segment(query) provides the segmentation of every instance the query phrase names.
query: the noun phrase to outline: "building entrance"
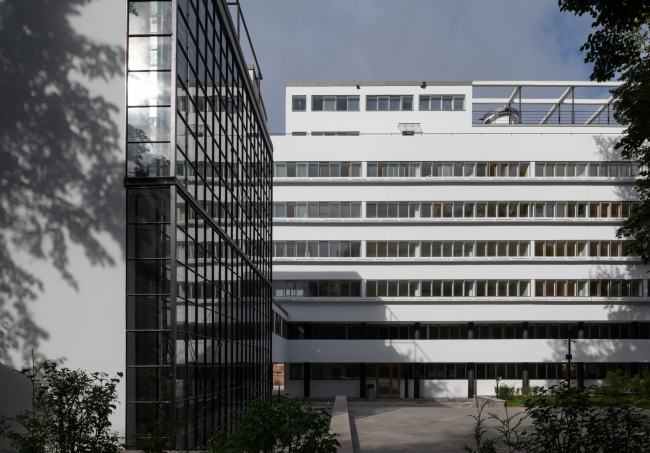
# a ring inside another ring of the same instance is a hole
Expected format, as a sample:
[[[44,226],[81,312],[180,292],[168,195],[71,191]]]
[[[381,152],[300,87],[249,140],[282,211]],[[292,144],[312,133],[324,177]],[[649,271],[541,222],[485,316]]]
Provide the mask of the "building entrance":
[[[401,368],[400,364],[377,364],[377,370],[376,374],[377,378],[377,397],[383,397],[400,398],[400,386]]]

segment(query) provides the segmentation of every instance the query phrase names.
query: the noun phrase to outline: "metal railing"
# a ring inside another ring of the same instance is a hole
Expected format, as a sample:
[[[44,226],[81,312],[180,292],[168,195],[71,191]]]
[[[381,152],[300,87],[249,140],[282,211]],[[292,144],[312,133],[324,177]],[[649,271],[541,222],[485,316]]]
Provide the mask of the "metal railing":
[[[570,105],[563,108],[559,108],[547,119],[548,109],[533,108],[513,113],[501,112],[504,115],[498,117],[497,124],[536,124],[541,126],[546,125],[586,125],[596,111],[578,110],[572,110]],[[601,113],[588,124],[595,125],[621,125],[614,119],[613,112],[613,108],[610,106]],[[472,124],[484,124],[482,119],[485,115],[493,110],[489,108],[472,109]]]

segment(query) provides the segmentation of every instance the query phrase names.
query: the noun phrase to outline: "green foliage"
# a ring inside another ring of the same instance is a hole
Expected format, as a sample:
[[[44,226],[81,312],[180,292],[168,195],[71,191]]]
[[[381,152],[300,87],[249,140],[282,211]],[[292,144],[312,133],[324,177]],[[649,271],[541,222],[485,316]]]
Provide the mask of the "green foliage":
[[[594,396],[597,390],[595,386],[586,388],[570,387],[567,382],[546,389],[535,388],[531,397],[525,401],[526,412],[509,416],[507,409],[505,419],[493,414],[488,416],[498,422],[496,429],[499,434],[496,438],[485,439],[485,426],[480,409],[476,417],[474,433],[475,440],[480,432],[476,451],[466,446],[465,451],[479,453],[484,452],[489,453],[498,451],[536,453],[599,453],[622,452],[626,453],[650,451],[650,428],[647,416],[641,410],[633,408],[626,404],[612,404],[601,407],[593,407]],[[619,389],[624,379],[617,375],[612,375],[612,386]],[[520,428],[521,423],[528,418],[531,422],[530,433]]]
[[[630,383],[630,392],[634,398],[636,404],[645,405],[647,404],[647,400],[650,399],[650,374],[646,370],[642,374],[638,374],[631,378]]]
[[[596,389],[595,393],[599,395],[614,398],[618,398],[623,396],[630,390],[630,376],[620,370],[606,372],[605,385]]]
[[[276,452],[299,453],[334,453],[340,445],[329,429],[330,414],[324,409],[310,407],[305,398],[292,398],[288,395],[283,395],[276,399],[264,400],[263,396],[256,391],[248,401],[246,410],[233,413],[232,433],[228,434],[225,430],[213,433],[211,445],[208,451],[212,453],[269,453]]]
[[[514,400],[516,396],[521,395],[521,390],[517,389],[515,385],[509,386],[505,384],[498,386],[498,395],[497,392],[497,388],[495,385],[495,394],[497,394],[497,398],[508,401]]]
[[[485,420],[482,414],[488,401],[486,401],[481,406],[477,406],[477,415],[470,415],[475,421],[473,432],[473,436],[476,447],[475,449],[467,445],[462,446],[467,453],[497,453],[497,439],[493,438],[486,438],[487,428],[486,430]]]
[[[58,369],[55,363],[47,361],[38,366],[33,359],[31,368],[22,369],[19,373],[30,379],[32,386],[32,406],[11,417],[0,416],[0,437],[6,437],[15,451],[22,453],[68,452],[113,453],[120,449],[119,439],[116,433],[110,432],[111,425],[108,419],[116,407],[118,378],[110,378],[104,373],[96,373],[88,374],[81,370],[74,371],[66,368]],[[123,373],[117,373],[121,379]]]
[[[559,0],[560,11],[571,11],[578,15],[589,14],[594,20],[592,26],[594,33],[590,34],[582,48],[585,52],[585,62],[594,64],[591,80],[606,81],[619,75],[623,84],[611,92],[617,100],[614,104],[614,118],[621,124],[627,125],[626,133],[613,148],[621,150],[623,158],[637,161],[643,167],[648,168],[650,164],[650,147],[647,140],[650,136],[650,109],[646,108],[650,101],[650,3],[646,0],[628,0],[624,1],[600,0]],[[642,202],[641,207],[633,211],[628,219],[624,220],[617,233],[617,237],[630,237],[634,239],[627,249],[640,256],[646,265],[650,260],[650,182],[647,171],[642,171],[637,183],[636,189]]]

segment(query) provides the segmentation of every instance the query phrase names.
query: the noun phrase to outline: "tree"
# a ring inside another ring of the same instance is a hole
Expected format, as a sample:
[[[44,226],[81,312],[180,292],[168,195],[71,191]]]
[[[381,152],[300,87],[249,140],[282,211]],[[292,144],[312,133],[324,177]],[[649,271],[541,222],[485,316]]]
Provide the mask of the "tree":
[[[214,431],[208,453],[233,453],[250,452],[273,453],[277,452],[300,453],[335,453],[340,444],[329,430],[329,423],[331,416],[326,409],[311,407],[305,398],[292,398],[288,394],[266,400],[257,390],[247,402],[247,408],[242,411],[234,411],[232,421],[232,434],[222,430]]]
[[[650,102],[650,3],[646,0],[628,0],[622,1],[600,0],[559,0],[560,11],[570,11],[580,16],[587,14],[594,18],[592,26],[595,30],[580,49],[585,52],[585,62],[595,64],[590,80],[606,81],[618,76],[623,85],[611,91],[617,100],[614,104],[614,118],[621,124],[627,125],[626,133],[614,147],[622,152],[624,158],[638,161],[645,168],[650,168],[650,111],[647,107]],[[635,188],[642,202],[640,209],[635,209],[617,232],[617,237],[632,237],[633,241],[628,247],[643,259],[644,264],[650,263],[650,183],[648,170],[643,170]]]
[[[76,371],[65,368],[58,369],[55,363],[46,361],[38,366],[32,357],[32,367],[19,371],[32,382],[32,393],[31,408],[26,409],[12,417],[0,417],[0,437],[8,438],[14,450],[23,453],[68,452],[107,453],[116,453],[121,447],[116,433],[111,432],[110,416],[116,408],[117,394],[117,385],[123,373],[118,373],[118,377],[110,378],[104,373],[95,373],[89,374],[81,370]]]
[[[121,74],[124,57],[122,48],[95,43],[71,29],[69,18],[92,0],[1,0],[0,5],[0,89],[0,223],[0,361],[11,364],[10,350],[19,350],[25,359],[47,333],[31,320],[29,305],[44,288],[37,276],[16,262],[15,251],[24,252],[37,259],[45,260],[58,270],[62,278],[76,289],[77,283],[70,271],[67,249],[70,243],[81,245],[92,265],[113,265],[114,261],[97,238],[98,233],[107,233],[122,245],[124,224],[116,213],[122,211],[122,159],[118,128],[111,116],[118,108],[101,97],[93,97],[80,82],[71,80],[71,76],[89,79],[102,78],[106,80]]]

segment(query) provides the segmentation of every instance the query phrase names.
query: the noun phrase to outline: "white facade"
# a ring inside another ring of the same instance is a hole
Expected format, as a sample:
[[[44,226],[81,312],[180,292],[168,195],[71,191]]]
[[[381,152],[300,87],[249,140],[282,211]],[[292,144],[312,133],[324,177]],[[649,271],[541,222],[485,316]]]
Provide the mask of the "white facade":
[[[275,163],[274,276],[278,312],[294,333],[291,340],[274,335],[273,361],[286,363],[286,392],[314,396],[363,396],[368,382],[396,397],[466,397],[474,392],[493,393],[495,375],[518,386],[557,382],[564,374],[567,328],[576,339],[572,352],[573,375],[583,384],[602,377],[603,371],[620,366],[632,373],[647,366],[650,345],[647,270],[638,257],[625,256],[625,244],[616,238],[616,229],[638,199],[634,187],[636,169],[612,148],[625,130],[608,116],[611,98],[576,98],[571,90],[603,87],[589,82],[520,82],[408,82],[296,83],[286,86],[287,135],[274,137]],[[481,124],[480,118],[492,107],[516,107],[523,124]],[[319,96],[349,96],[347,103],[358,111],[313,111]],[[413,110],[369,111],[374,96],[401,96],[399,106],[408,108],[410,95]],[[329,168],[309,176],[309,163],[344,163],[335,174],[352,163],[355,167],[347,176],[327,176]],[[334,242],[327,252],[336,255],[348,244],[359,256],[315,256],[308,242]],[[520,99],[521,93],[538,87],[558,87],[565,93],[558,98]],[[502,99],[474,98],[477,89],[492,86],[511,87],[513,94]],[[428,96],[432,105],[440,99],[452,110],[420,110],[420,101]],[[327,364],[320,380],[310,375],[321,371],[313,364]],[[394,372],[398,385],[379,377]],[[381,327],[399,327],[402,331],[382,333]],[[348,325],[346,337],[341,339],[341,324]],[[379,364],[400,364],[396,371]],[[324,339],[329,328],[337,339]],[[419,176],[401,176],[400,170]],[[305,339],[293,339],[300,330]],[[477,175],[487,167],[488,176]],[[443,176],[424,176],[429,171]]]

